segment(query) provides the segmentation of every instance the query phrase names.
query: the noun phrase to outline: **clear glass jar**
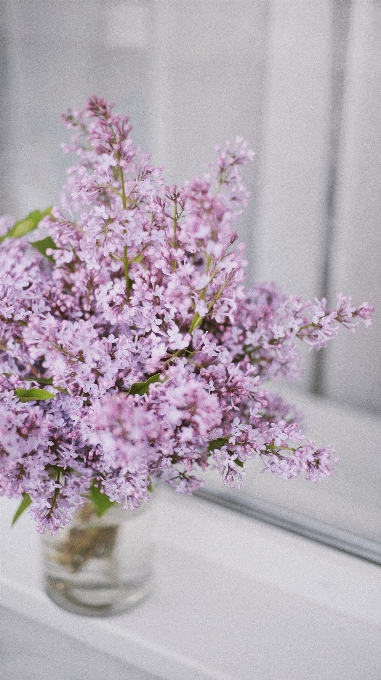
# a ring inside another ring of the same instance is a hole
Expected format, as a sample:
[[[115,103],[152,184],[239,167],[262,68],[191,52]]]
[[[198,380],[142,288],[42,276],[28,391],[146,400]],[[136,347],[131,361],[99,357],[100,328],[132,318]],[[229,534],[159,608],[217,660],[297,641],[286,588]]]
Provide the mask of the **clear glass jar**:
[[[63,528],[59,534],[52,535],[48,532],[42,537],[44,582],[45,592],[59,606],[73,613],[91,616],[107,616],[121,613],[138,603],[148,595],[152,588],[153,546],[151,527],[154,501],[152,499],[134,511],[124,510],[120,504],[113,505],[99,518],[95,507],[91,501],[87,502],[77,513],[70,524]]]

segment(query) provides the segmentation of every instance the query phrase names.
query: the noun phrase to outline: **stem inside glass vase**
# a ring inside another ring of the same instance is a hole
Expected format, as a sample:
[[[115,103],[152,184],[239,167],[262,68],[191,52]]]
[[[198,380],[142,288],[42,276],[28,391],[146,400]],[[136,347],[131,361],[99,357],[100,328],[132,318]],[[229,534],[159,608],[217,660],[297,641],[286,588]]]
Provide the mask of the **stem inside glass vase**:
[[[70,612],[90,616],[107,616],[121,613],[140,602],[150,593],[152,586],[153,547],[151,527],[153,499],[135,511],[124,510],[121,505],[115,504],[99,518],[94,505],[90,500],[78,511],[70,524],[55,535],[45,534],[43,538],[44,587],[47,594],[56,604]]]

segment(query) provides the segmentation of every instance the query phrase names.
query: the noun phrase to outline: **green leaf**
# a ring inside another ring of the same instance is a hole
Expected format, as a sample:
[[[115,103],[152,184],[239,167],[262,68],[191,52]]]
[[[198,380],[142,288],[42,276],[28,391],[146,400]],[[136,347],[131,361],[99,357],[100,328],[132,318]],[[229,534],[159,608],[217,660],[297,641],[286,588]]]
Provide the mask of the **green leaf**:
[[[131,263],[140,263],[143,259],[144,255],[140,253],[140,254],[137,255],[129,261],[131,265]]]
[[[25,389],[18,388],[14,390],[14,394],[18,397],[21,402],[35,401],[52,399],[56,398],[56,395],[46,390],[40,389],[39,388]]]
[[[115,504],[115,502],[110,501],[109,497],[104,493],[102,493],[98,487],[99,486],[95,486],[95,482],[93,481],[90,488],[90,496],[91,500],[95,506],[97,511],[98,517],[101,517],[109,508]]]
[[[160,373],[156,373],[144,382],[137,382],[132,385],[130,389],[129,394],[135,395],[137,394],[139,395],[148,394],[149,390],[149,385],[156,382],[160,382]]]
[[[229,438],[227,437],[223,437],[225,438],[218,438],[209,442],[208,449],[208,451],[212,451],[216,449],[220,449],[229,442]]]
[[[14,525],[19,518],[32,502],[32,501],[28,493],[23,493],[22,495],[23,497],[21,502],[13,518],[12,522],[12,526]]]
[[[53,258],[51,255],[47,255],[46,250],[49,248],[53,249],[57,249],[57,247],[53,240],[49,235],[43,239],[36,241],[31,242],[32,246],[45,257],[53,262]]]
[[[189,329],[189,333],[191,333],[197,328],[200,326],[203,320],[203,317],[197,312],[195,312],[191,325]]]
[[[0,237],[0,243],[7,238],[18,238],[25,235],[30,232],[37,228],[39,223],[46,215],[51,214],[51,206],[44,211],[36,210],[32,212],[25,218],[16,222],[6,234]]]
[[[69,395],[69,393],[66,389],[59,386],[54,385],[53,383],[53,379],[52,377],[48,378],[26,377],[28,378],[22,378],[26,381],[32,382],[36,382],[40,384],[49,385],[53,386],[54,388],[63,393],[67,395]],[[45,392],[49,395],[51,393]],[[54,398],[57,395],[53,395]]]
[[[52,377],[48,378],[39,377],[39,378],[32,376],[33,377],[29,377],[23,378],[23,380],[28,381],[34,381],[40,383],[40,384],[53,385],[53,379]]]

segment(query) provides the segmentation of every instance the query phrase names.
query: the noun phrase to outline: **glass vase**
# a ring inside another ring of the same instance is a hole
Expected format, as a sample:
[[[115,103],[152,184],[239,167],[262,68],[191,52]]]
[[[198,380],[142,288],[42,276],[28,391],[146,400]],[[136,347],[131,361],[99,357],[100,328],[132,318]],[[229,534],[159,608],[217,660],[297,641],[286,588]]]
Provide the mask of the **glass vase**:
[[[77,512],[70,524],[63,528],[59,534],[53,535],[47,532],[42,538],[44,585],[46,594],[59,606],[73,613],[90,616],[107,616],[121,613],[143,600],[151,592],[152,583],[153,549],[151,526],[153,499],[134,511],[124,510],[120,504],[113,505],[99,518],[95,507],[90,500]]]

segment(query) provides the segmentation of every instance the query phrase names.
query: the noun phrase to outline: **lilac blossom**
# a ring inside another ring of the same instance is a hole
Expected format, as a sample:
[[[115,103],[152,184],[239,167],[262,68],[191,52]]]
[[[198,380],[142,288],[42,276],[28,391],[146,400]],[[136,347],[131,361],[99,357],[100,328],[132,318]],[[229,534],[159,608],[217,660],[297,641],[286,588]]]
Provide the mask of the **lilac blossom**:
[[[365,303],[356,308],[351,299],[339,295],[336,309],[328,309],[325,299],[306,302],[286,295],[272,283],[245,288],[244,247],[238,243],[234,225],[249,197],[239,172],[254,156],[240,137],[217,150],[217,158],[203,177],[192,179],[182,187],[166,185],[162,172],[132,143],[130,123],[103,100],[92,96],[83,110],[69,111],[63,122],[75,132],[66,150],[78,156],[78,162],[69,171],[61,206],[55,207],[29,231],[28,224],[20,237],[8,215],[0,220],[0,493],[12,498],[30,498],[30,510],[39,530],[59,531],[86,500],[93,486],[129,510],[148,500],[151,481],[159,478],[183,493],[191,493],[202,483],[197,474],[209,466],[217,468],[224,484],[241,486],[246,461],[257,456],[271,474],[288,479],[302,474],[313,483],[331,475],[337,461],[332,447],[322,448],[304,436],[298,415],[281,398],[266,390],[266,383],[278,378],[299,378],[300,355],[297,345],[302,341],[315,350],[325,346],[342,325],[352,332],[359,321],[370,324],[372,307]]]

